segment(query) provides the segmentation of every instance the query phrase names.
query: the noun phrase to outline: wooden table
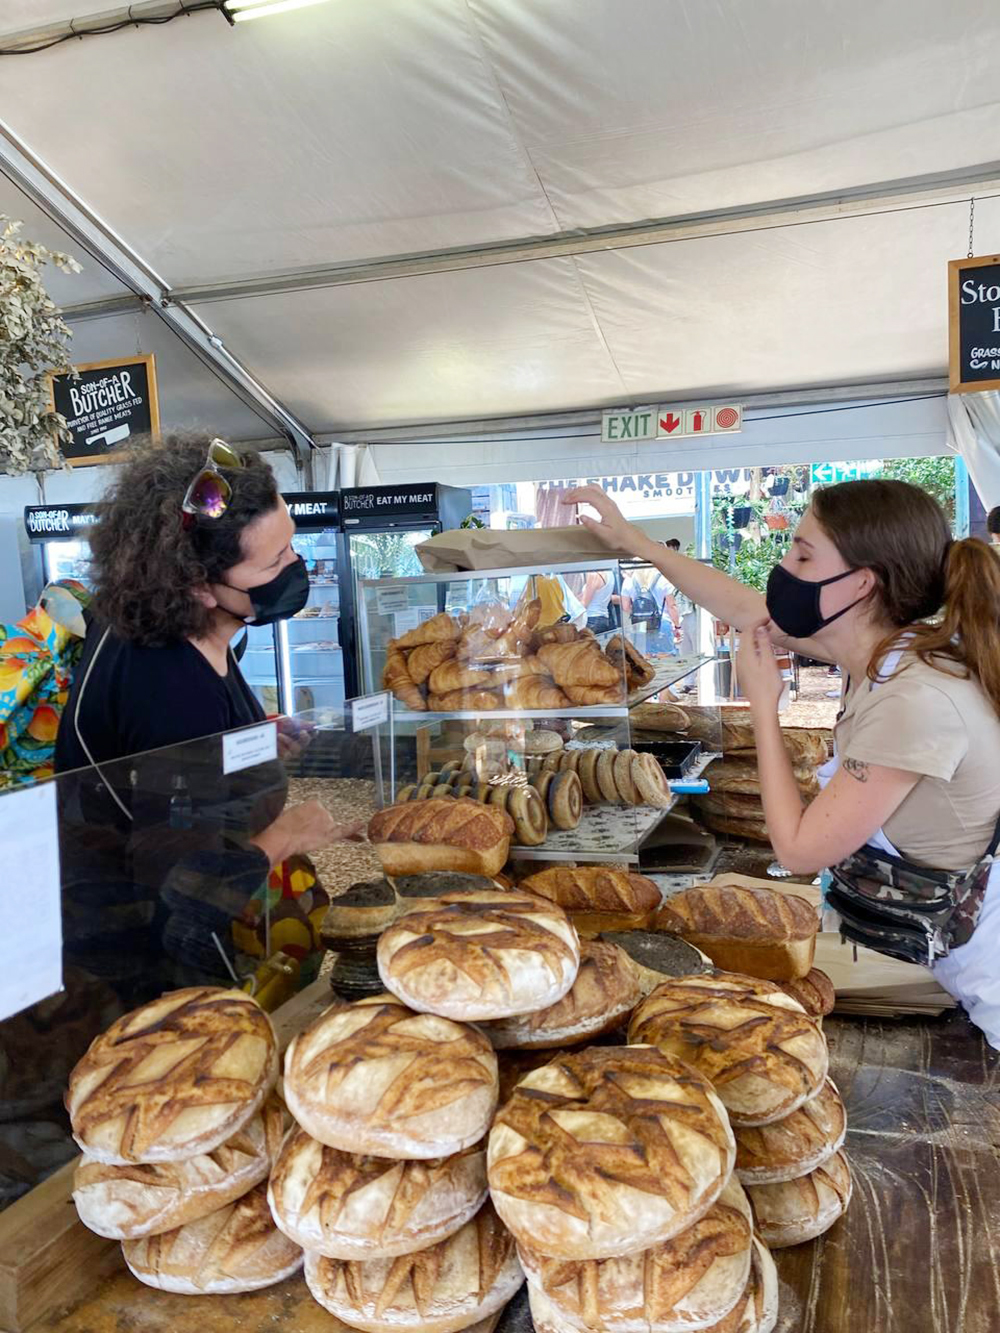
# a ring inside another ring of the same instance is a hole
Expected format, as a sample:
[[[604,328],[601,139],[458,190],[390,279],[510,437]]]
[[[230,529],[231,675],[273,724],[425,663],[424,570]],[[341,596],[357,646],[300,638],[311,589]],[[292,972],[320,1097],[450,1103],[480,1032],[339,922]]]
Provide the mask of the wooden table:
[[[887,1022],[865,1019],[831,1019],[825,1024],[831,1047],[831,1072],[847,1103],[849,1126],[847,1147],[854,1176],[854,1196],[846,1217],[818,1241],[775,1253],[781,1280],[781,1309],[776,1333],[999,1333],[1000,1320],[1000,1059],[959,1013],[940,1020]],[[261,1293],[232,1297],[185,1298],[147,1290],[121,1272],[75,1309],[33,1325],[32,1333],[286,1333],[346,1333],[342,1325],[312,1302],[300,1277]],[[496,1333],[520,1333],[502,1320]]]

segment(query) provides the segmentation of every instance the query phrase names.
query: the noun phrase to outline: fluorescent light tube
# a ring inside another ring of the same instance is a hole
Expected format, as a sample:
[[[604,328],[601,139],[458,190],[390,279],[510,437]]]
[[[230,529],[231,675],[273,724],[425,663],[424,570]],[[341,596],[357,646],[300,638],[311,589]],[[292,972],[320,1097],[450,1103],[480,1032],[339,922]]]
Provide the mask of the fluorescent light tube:
[[[226,8],[234,23],[274,15],[326,2],[326,0],[227,0]]]

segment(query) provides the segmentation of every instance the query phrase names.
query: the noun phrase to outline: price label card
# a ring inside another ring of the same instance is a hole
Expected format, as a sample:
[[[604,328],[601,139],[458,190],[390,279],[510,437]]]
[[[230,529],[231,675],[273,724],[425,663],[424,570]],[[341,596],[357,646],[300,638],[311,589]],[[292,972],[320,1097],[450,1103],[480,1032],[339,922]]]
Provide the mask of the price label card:
[[[4,926],[0,941],[0,1021],[62,989],[62,945],[59,847],[55,782],[51,782],[0,794],[0,839],[8,870],[1,892],[4,909]],[[30,868],[27,900],[18,882],[17,868]]]
[[[385,615],[405,611],[409,604],[409,593],[407,587],[390,587],[384,588],[378,587],[376,591],[376,598],[378,613]]]
[[[390,696],[388,692],[380,693],[362,697],[351,701],[352,727],[355,733],[387,722],[389,718],[389,702]]]
[[[228,775],[277,758],[277,728],[275,722],[267,722],[257,726],[223,735],[223,773]]]
[[[394,627],[394,635],[398,638],[416,628],[422,622],[418,608],[408,608],[405,610],[397,612],[393,615]]]

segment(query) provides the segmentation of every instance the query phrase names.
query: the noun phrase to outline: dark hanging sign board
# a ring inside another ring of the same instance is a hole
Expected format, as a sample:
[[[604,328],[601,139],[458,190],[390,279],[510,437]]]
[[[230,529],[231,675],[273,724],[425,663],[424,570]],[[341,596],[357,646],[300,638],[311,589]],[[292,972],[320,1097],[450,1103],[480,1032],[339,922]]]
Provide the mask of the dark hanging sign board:
[[[298,531],[319,531],[340,526],[340,492],[296,492],[284,494],[284,498]]]
[[[64,456],[72,465],[91,465],[113,461],[126,447],[132,437],[159,434],[159,416],[154,356],[142,355],[75,366],[77,377],[69,374],[50,376],[52,407],[66,418],[72,438],[61,446]]]
[[[68,541],[86,537],[88,530],[98,520],[88,505],[77,504],[25,506],[24,511],[24,523],[30,542],[41,543],[48,541]]]
[[[949,261],[949,366],[950,392],[959,393],[1000,389],[1000,254]]]
[[[403,519],[424,519],[435,522],[438,517],[438,483],[424,483],[402,485],[344,489],[341,493],[341,509],[345,529],[363,524],[369,526],[380,521],[390,524]]]

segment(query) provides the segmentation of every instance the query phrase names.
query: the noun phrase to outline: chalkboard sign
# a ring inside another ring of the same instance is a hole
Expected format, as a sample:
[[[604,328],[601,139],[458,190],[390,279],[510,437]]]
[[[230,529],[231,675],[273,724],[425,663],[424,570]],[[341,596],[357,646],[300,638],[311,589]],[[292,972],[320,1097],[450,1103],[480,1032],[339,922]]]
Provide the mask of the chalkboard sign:
[[[955,393],[981,391],[1000,388],[1000,254],[956,260],[949,263],[949,350],[950,390]]]
[[[97,464],[113,460],[135,436],[159,433],[159,420],[154,356],[144,355],[75,366],[76,378],[71,374],[51,376],[52,406],[66,418],[72,439],[62,445],[63,456],[72,464]]]

